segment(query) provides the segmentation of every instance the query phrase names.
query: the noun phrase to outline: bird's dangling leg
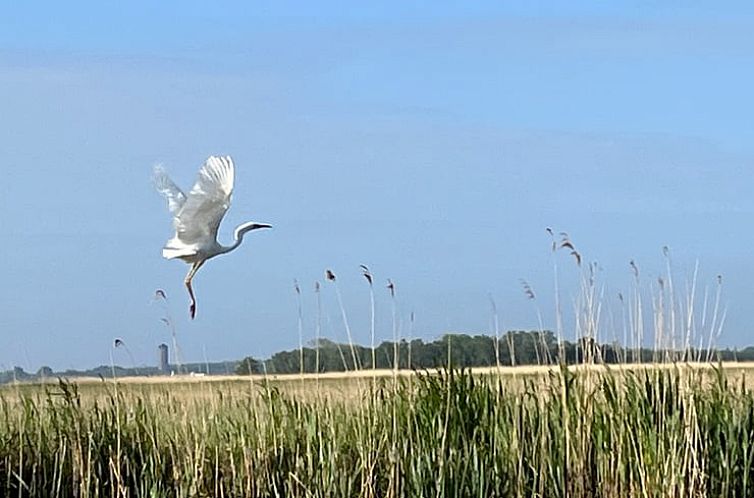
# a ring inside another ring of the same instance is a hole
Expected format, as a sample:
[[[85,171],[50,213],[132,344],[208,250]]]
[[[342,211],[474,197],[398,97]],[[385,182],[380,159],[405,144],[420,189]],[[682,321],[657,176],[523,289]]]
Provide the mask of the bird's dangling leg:
[[[204,261],[199,261],[194,263],[185,278],[184,282],[188,290],[190,296],[191,302],[189,312],[190,310],[190,317],[193,321],[196,313],[196,301],[194,293],[192,287],[192,280],[195,274],[198,270],[204,263]]]

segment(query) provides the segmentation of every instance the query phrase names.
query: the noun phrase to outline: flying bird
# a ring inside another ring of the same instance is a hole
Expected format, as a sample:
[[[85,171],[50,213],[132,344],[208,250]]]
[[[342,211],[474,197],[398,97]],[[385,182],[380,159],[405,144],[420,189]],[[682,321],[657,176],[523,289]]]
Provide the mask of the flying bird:
[[[234,165],[230,156],[210,156],[201,168],[196,183],[187,195],[182,192],[159,165],[154,168],[154,181],[156,189],[166,198],[169,210],[173,217],[175,236],[168,240],[161,254],[167,259],[180,259],[192,266],[184,279],[190,298],[190,317],[194,319],[196,312],[196,301],[192,286],[192,279],[201,266],[209,259],[229,252],[240,246],[246,233],[252,230],[272,227],[268,224],[247,222],[235,227],[233,244],[225,247],[217,242],[217,232],[222,219],[230,206],[235,174]]]

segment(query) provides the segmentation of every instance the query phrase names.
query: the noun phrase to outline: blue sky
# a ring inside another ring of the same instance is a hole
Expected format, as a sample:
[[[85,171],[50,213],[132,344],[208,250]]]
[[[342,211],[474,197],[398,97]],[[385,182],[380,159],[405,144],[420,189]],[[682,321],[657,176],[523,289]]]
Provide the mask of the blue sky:
[[[396,281],[400,316],[416,313],[415,335],[429,339],[448,331],[487,332],[490,293],[497,302],[503,329],[537,327],[536,312],[520,291],[522,278],[534,285],[547,327],[553,327],[553,272],[545,226],[568,232],[588,261],[598,261],[606,309],[631,285],[630,260],[637,260],[647,289],[665,268],[661,247],[669,245],[679,289],[700,261],[699,288],[714,287],[715,276],[722,273],[728,317],[720,345],[752,344],[749,305],[754,299],[753,164],[754,8],[748,4],[684,3],[617,2],[589,7],[571,2],[465,3],[382,2],[368,7],[351,2],[189,2],[170,4],[97,2],[69,4],[31,2],[0,7],[0,148],[3,152],[0,215],[3,234],[0,297],[0,367],[88,367],[108,362],[113,338],[123,338],[139,363],[155,363],[157,343],[170,339],[160,320],[165,310],[149,301],[156,288],[165,288],[185,359],[202,361],[266,355],[298,344],[293,278],[304,288],[305,336],[313,336],[314,284],[328,267],[336,272],[357,341],[368,342],[368,290],[357,265],[369,264],[378,283],[378,339],[392,337],[386,279]],[[149,182],[152,165],[159,162],[188,190],[202,161],[210,154],[232,154],[238,167],[234,203],[219,233],[229,243],[234,225],[250,219],[274,224],[273,231],[251,234],[240,250],[207,263],[197,276],[198,318],[189,322],[183,280],[185,264],[161,259],[160,248],[171,234],[168,212]],[[332,286],[323,285],[326,336],[345,339]],[[568,305],[577,293],[579,272],[567,258],[559,259],[563,297]]]

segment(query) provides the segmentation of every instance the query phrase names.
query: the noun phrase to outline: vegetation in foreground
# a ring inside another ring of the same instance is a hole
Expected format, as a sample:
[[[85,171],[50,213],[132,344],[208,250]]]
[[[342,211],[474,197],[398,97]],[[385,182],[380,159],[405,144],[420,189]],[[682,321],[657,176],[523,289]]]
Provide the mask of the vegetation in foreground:
[[[232,391],[221,389],[184,395],[162,385],[143,391],[105,383],[100,394],[81,393],[73,383],[39,390],[4,389],[0,406],[0,496],[302,496],[486,496],[752,496],[754,472],[754,394],[736,381],[732,386],[721,371],[699,371],[679,365],[671,368],[615,373],[560,371],[540,378],[480,377],[458,370],[372,383],[372,379],[360,379],[349,396],[332,396],[331,387],[303,385],[309,396],[292,395],[284,388],[249,384],[246,389]]]
[[[515,364],[526,349],[533,350],[538,365],[561,364],[540,374],[472,376],[467,370],[444,370],[407,377],[377,378],[354,376],[349,385],[331,384],[321,379],[255,384],[251,377],[240,390],[237,383],[206,383],[184,390],[175,385],[103,383],[96,388],[64,383],[39,387],[18,384],[0,389],[0,496],[301,497],[665,497],[754,496],[754,392],[746,387],[746,377],[727,377],[722,369],[696,368],[687,361],[709,361],[725,320],[719,276],[715,292],[704,291],[702,303],[696,301],[696,272],[687,287],[690,295],[678,298],[667,248],[667,273],[652,290],[650,313],[646,313],[637,266],[631,262],[634,280],[622,303],[619,327],[602,325],[604,287],[597,283],[598,265],[581,268],[581,257],[565,233],[560,241],[552,239],[553,267],[558,282],[556,255],[566,248],[580,270],[580,290],[574,301],[574,356],[569,356],[560,304],[556,304],[557,343],[549,334],[507,335],[493,341],[471,338],[476,347],[443,347],[445,365],[481,351],[496,365]],[[338,300],[349,341],[347,349],[333,343],[331,363],[363,373],[392,357],[392,366],[404,365],[393,300],[394,348],[359,349],[353,344],[342,302]],[[281,369],[320,372],[327,355],[322,347],[304,350],[301,326],[299,352],[281,357]],[[410,340],[405,365],[414,366],[418,357],[439,363],[439,355]],[[611,350],[621,367],[611,370],[610,350],[601,347],[607,332],[621,331],[625,348]],[[650,359],[643,354],[649,322],[655,337]],[[654,367],[628,370],[621,366],[649,360]],[[565,368],[571,361],[598,368]],[[251,371],[257,366],[250,358],[241,364]],[[494,330],[498,338],[497,316],[492,302]],[[534,301],[534,293],[525,283],[525,295]],[[371,290],[373,278],[364,270]]]

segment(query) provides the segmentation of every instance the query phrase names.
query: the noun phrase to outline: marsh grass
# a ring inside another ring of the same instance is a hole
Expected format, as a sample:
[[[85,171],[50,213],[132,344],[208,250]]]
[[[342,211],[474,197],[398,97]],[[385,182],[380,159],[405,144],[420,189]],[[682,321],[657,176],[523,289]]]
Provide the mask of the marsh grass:
[[[719,367],[704,369],[670,365],[661,369],[575,371],[557,368],[542,374],[506,378],[454,370],[418,374],[415,378],[379,379],[376,388],[351,381],[334,382],[308,397],[299,392],[300,382],[183,387],[106,384],[83,387],[63,382],[52,386],[2,390],[0,401],[0,488],[3,496],[573,496],[751,496],[754,467],[754,397],[741,376],[731,380]]]
[[[482,373],[452,368],[410,375],[397,371],[398,350],[394,351],[393,367],[384,376],[374,368],[362,370],[355,357],[347,315],[334,274],[327,270],[326,279],[332,283],[351,350],[352,370],[336,377],[300,373],[287,382],[271,376],[250,377],[234,382],[129,382],[125,379],[89,384],[14,385],[0,390],[0,496],[153,497],[225,496],[248,497],[658,497],[754,496],[754,397],[745,372],[728,372],[708,355],[724,324],[725,310],[721,303],[721,277],[715,292],[704,291],[701,304],[697,302],[697,269],[687,284],[686,296],[680,300],[668,250],[664,250],[667,271],[645,295],[637,264],[629,263],[633,277],[627,300],[620,294],[620,313],[613,313],[595,263],[586,263],[566,233],[559,240],[552,236],[556,332],[562,344],[556,356],[543,345],[539,367],[503,367],[497,350],[494,367]],[[579,269],[578,292],[572,300],[573,324],[563,317],[558,258],[562,252]],[[623,335],[622,365],[607,365],[596,346],[611,332]],[[563,340],[567,330],[579,344],[581,365],[565,367]],[[392,281],[388,281],[393,338],[399,338],[400,323]],[[640,350],[650,332],[654,335],[654,363],[642,366]],[[535,308],[541,333],[543,320],[532,287],[524,281],[524,292]],[[321,339],[322,307],[318,282],[315,339]],[[371,275],[364,267],[370,287],[370,339],[374,333],[374,304]],[[695,344],[707,344],[706,358],[691,355]],[[492,328],[499,337],[497,309],[492,299]],[[302,312],[299,299],[299,339],[301,347]],[[619,328],[611,321],[620,316]]]

